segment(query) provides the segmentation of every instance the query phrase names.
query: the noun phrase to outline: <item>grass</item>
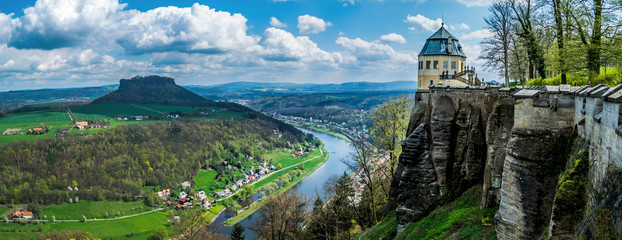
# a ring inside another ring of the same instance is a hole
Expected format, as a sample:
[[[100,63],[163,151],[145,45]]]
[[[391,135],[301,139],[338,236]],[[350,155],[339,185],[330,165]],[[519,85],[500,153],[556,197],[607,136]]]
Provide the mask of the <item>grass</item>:
[[[481,184],[468,190],[461,196],[454,201],[444,206],[438,208],[424,218],[416,222],[412,222],[408,226],[396,239],[492,239],[496,239],[496,233],[493,225],[494,221],[494,215],[497,209],[480,209],[479,202],[481,200],[482,190]],[[483,222],[490,223],[484,226]]]
[[[12,223],[0,223],[0,229],[14,229],[21,232],[14,233],[10,232],[0,232],[0,238],[5,239],[35,239],[41,232],[32,232],[32,230],[37,229],[41,227],[42,232],[47,233],[47,232],[67,230],[89,232],[95,236],[102,239],[127,239],[126,234],[134,233],[132,239],[148,239],[152,236],[155,229],[166,224],[168,219],[168,213],[161,211],[130,218],[110,221],[80,222],[58,223],[50,223],[35,225],[23,225]]]
[[[0,134],[9,128],[22,128],[17,134],[11,135],[0,135],[0,146],[5,145],[11,142],[26,140],[35,140],[53,137],[57,128],[66,128],[72,124],[69,117],[65,111],[61,110],[49,110],[45,111],[37,111],[13,114],[0,118]],[[49,129],[49,133],[42,135],[29,135],[25,134],[27,130],[34,127],[38,127],[41,123],[45,123]]]
[[[81,201],[77,203],[66,203],[58,205],[48,205],[42,207],[42,215],[47,216],[49,220],[53,216],[55,216],[56,220],[79,220],[84,215],[87,219],[91,219],[95,218],[100,219],[104,219],[107,213],[109,214],[109,218],[130,215],[148,211],[152,209],[142,202],[103,201]]]
[[[600,74],[596,78],[592,80],[592,85],[595,86],[602,83],[610,87],[616,86],[616,85],[621,83],[622,72],[622,68],[614,67],[601,67]],[[576,82],[580,86],[588,84],[588,71],[577,71],[579,72],[567,73],[567,84],[574,86]],[[532,79],[524,84],[529,85],[557,85],[561,84],[561,75],[558,75],[544,79],[540,78],[536,79]]]
[[[326,154],[322,157],[319,157],[303,164],[306,170],[306,172],[295,178],[284,186],[273,192],[270,196],[277,196],[285,192],[312,173],[328,159],[328,154]],[[247,209],[239,213],[235,216],[227,220],[224,224],[226,226],[232,226],[246,218],[265,205],[268,199],[269,198],[264,197],[254,204]],[[255,189],[259,189],[259,186],[255,186]],[[291,168],[291,170],[295,170],[295,168]],[[263,180],[269,180],[267,178]],[[268,183],[268,181],[262,184]],[[258,185],[261,181],[257,183]]]
[[[204,169],[200,170],[196,178],[195,179],[196,185],[196,189],[204,188],[205,189],[209,189],[211,185],[215,183],[216,181],[216,177],[219,173],[215,170],[202,170]]]
[[[386,216],[374,227],[369,229],[362,235],[361,239],[394,239],[397,229],[396,216],[395,211],[391,211],[391,213]],[[358,240],[358,236],[354,238]]]

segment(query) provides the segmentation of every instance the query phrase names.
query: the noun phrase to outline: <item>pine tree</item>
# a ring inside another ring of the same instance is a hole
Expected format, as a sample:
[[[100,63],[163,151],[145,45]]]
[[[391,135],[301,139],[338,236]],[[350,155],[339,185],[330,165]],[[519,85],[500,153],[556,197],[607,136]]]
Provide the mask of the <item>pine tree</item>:
[[[244,240],[245,238],[245,236],[243,234],[243,233],[245,230],[245,229],[240,223],[236,223],[233,227],[233,229],[231,235],[231,239],[234,240]]]

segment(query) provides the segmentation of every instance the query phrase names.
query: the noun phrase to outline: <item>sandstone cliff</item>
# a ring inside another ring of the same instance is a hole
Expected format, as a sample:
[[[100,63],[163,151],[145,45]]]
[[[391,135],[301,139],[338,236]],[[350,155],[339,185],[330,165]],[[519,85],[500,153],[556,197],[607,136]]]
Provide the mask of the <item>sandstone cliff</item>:
[[[612,89],[601,85],[593,87],[543,87],[526,89],[472,88],[431,88],[429,92],[418,92],[399,163],[390,191],[390,206],[395,206],[398,233],[407,227],[410,222],[419,220],[440,205],[452,200],[471,187],[482,184],[481,208],[498,208],[494,223],[499,239],[574,239],[578,237],[589,239],[620,238],[622,231],[622,169],[622,85]]]

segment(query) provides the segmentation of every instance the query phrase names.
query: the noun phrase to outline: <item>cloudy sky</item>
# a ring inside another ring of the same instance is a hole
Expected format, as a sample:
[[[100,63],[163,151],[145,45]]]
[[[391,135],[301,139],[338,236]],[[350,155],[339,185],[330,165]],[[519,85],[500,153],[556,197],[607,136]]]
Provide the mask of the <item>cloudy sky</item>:
[[[482,66],[477,59],[480,49],[479,43],[486,34],[483,20],[491,0],[198,0],[191,1],[138,0],[25,0],[0,3],[0,91],[28,89],[94,86],[114,84],[120,79],[140,75],[163,75],[173,77],[181,85],[209,85],[237,81],[335,83],[355,81],[375,81],[416,80],[417,56],[426,39],[439,28],[443,19],[451,33],[460,40],[468,56],[469,65]],[[489,79],[497,79],[497,73],[487,73],[479,66],[479,75]]]

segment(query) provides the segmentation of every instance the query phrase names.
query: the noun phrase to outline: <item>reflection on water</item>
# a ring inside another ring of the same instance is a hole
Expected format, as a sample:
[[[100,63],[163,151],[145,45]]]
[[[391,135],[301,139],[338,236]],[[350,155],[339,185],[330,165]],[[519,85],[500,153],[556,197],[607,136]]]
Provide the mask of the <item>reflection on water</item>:
[[[326,147],[324,147],[329,153],[329,159],[313,173],[291,188],[298,193],[308,197],[310,199],[315,199],[317,194],[324,198],[323,184],[332,176],[340,176],[345,172],[349,173],[350,171],[346,165],[341,161],[352,157],[353,150],[351,146],[348,142],[336,137],[324,133],[300,129],[306,133],[311,133],[322,141]],[[234,215],[234,212],[227,208],[214,222],[213,226],[220,228],[219,232],[228,235],[232,232],[232,227],[227,227],[223,226],[225,221]],[[256,239],[256,234],[248,228],[256,219],[258,214],[254,213],[240,222],[246,229],[244,233],[247,239]],[[254,201],[262,197],[258,192],[239,204],[243,207],[249,206]]]

